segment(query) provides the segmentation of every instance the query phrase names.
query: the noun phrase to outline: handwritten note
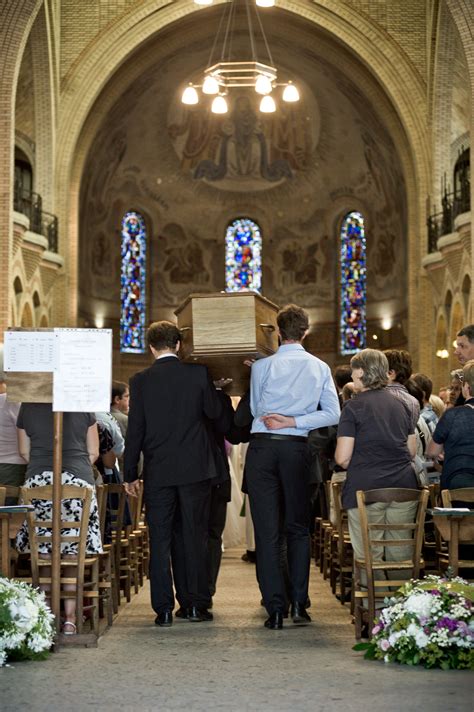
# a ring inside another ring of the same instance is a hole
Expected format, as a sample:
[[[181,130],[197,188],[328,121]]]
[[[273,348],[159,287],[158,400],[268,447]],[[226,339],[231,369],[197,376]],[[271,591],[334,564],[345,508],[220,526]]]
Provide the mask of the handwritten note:
[[[55,336],[53,331],[6,331],[4,334],[4,371],[9,372],[51,372],[55,370],[56,363],[55,360],[56,355],[55,348]]]

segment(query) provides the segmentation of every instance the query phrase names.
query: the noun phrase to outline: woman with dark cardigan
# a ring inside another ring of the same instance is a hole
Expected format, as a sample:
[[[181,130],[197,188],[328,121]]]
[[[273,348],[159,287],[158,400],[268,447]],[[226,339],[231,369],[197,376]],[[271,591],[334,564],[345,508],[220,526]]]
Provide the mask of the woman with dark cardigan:
[[[439,420],[428,448],[428,455],[436,460],[444,451],[443,468],[441,478],[441,489],[454,489],[474,487],[474,360],[470,360],[465,365],[460,376],[462,380],[462,394],[465,400],[464,404],[448,409]]]

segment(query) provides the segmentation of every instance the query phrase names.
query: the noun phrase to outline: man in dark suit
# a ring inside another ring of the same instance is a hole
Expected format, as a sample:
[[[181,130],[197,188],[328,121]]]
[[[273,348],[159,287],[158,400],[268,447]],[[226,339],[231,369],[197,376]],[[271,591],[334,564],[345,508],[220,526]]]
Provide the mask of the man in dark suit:
[[[178,510],[182,524],[184,565],[189,596],[188,619],[194,621],[210,620],[212,616],[205,610],[208,602],[207,545],[211,480],[216,474],[205,423],[205,418],[214,419],[221,415],[221,402],[208,376],[207,370],[203,365],[181,363],[177,356],[180,345],[180,333],[175,324],[165,321],[152,323],[147,332],[147,342],[156,362],[149,368],[135,375],[130,382],[130,406],[124,464],[124,480],[127,493],[133,496],[138,490],[138,465],[141,451],[144,456],[144,497],[150,536],[150,577],[152,605],[157,615],[156,624],[165,627],[171,626],[174,600],[170,562],[170,551],[175,515]]]

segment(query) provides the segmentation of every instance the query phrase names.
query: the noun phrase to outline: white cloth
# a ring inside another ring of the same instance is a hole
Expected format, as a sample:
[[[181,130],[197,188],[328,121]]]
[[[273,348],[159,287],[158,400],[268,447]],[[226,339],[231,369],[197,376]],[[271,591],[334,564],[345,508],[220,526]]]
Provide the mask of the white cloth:
[[[238,464],[239,460],[238,446],[233,446],[230,457],[228,458],[231,478],[231,500],[227,506],[226,523],[223,534],[223,538],[224,548],[228,548],[237,547],[243,545],[245,538],[245,519],[240,516],[243,503],[243,496],[239,482],[239,468]],[[233,463],[235,462],[237,466],[237,473]]]

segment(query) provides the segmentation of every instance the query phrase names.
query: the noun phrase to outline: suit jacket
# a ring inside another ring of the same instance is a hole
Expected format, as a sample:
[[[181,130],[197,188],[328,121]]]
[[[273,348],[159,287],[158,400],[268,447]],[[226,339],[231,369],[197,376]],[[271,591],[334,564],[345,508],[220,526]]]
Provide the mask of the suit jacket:
[[[217,393],[210,380],[205,365],[181,363],[177,358],[171,356],[157,359],[151,367],[135,375],[130,382],[130,405],[124,462],[124,478],[128,483],[137,479],[140,451],[144,456],[144,471],[145,493],[167,486],[189,484],[213,478],[216,474],[214,462],[206,429],[206,418],[213,419],[220,417],[222,405]]]

